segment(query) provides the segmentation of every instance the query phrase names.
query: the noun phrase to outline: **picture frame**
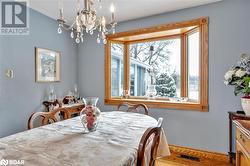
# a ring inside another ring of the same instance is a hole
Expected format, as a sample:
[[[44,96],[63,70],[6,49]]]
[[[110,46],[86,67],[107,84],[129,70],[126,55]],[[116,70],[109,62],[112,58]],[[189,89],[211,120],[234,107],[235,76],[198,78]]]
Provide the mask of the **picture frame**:
[[[35,48],[35,81],[38,82],[56,82],[60,81],[60,63],[61,53],[58,51],[54,51],[54,50],[36,47]]]

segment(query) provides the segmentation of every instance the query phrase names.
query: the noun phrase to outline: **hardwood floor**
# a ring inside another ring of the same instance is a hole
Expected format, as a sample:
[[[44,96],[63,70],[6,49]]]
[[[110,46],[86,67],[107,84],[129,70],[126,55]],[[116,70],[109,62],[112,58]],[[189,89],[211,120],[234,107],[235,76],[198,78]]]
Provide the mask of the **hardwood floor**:
[[[163,158],[158,159],[156,162],[156,166],[233,166],[233,165],[229,163],[229,161],[227,155],[222,154],[213,152],[211,152],[200,150],[184,147],[170,145],[171,156]]]
[[[194,161],[189,159],[181,158],[180,154],[171,154],[171,156],[164,158],[158,159],[156,162],[156,166],[234,166],[229,163],[229,162],[213,160],[211,159],[200,158],[200,160],[198,161]]]

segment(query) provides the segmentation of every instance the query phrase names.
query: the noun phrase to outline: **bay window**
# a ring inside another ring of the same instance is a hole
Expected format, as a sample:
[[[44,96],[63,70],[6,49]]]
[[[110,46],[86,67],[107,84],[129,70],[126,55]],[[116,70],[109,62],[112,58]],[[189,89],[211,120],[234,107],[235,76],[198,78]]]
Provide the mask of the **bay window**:
[[[208,87],[207,83],[208,81],[208,18],[199,18],[199,19],[164,25],[108,35],[108,41],[105,47],[105,104],[118,104],[122,102],[140,103],[144,103],[152,107],[170,108],[192,110],[208,111],[207,91]]]

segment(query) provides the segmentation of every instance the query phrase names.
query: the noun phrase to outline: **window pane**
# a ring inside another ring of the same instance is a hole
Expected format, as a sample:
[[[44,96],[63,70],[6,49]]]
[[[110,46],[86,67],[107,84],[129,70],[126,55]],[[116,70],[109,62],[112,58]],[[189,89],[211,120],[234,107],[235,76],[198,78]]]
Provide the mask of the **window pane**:
[[[134,90],[135,86],[134,88],[135,84],[135,64],[131,64],[133,65],[130,65],[130,95],[133,96],[135,95],[135,88]]]
[[[111,44],[111,95],[112,97],[116,97],[121,96],[123,87],[123,49],[124,49],[122,44]]]
[[[199,43],[199,32],[195,32],[195,33],[188,35],[188,73],[188,95],[189,99],[197,101],[199,100],[199,84],[200,86],[199,77],[199,56],[200,52]]]
[[[139,43],[134,44],[130,45],[130,92],[131,96],[135,96],[142,97],[146,96],[147,89],[149,85],[156,85],[157,97],[180,97],[180,63],[181,65],[180,58],[180,38],[174,38],[176,39],[163,40],[151,42]]]

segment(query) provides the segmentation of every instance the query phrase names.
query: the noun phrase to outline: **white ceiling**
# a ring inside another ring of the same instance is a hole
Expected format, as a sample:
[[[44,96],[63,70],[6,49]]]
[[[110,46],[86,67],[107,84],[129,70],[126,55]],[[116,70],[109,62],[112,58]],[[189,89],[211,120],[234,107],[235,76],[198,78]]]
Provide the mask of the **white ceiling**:
[[[102,0],[102,9],[98,13],[107,17],[110,18],[110,14],[109,9],[111,3],[114,3],[116,10],[116,18],[118,22],[135,19],[139,18],[158,14],[177,10],[202,5],[219,1],[222,0]],[[58,19],[58,13],[59,0],[29,0],[30,4],[30,7],[54,19]],[[67,22],[71,23],[76,14],[76,4],[77,0],[62,0],[64,8],[64,16]],[[83,8],[83,0],[80,0],[82,6]],[[94,0],[95,3],[98,0]]]

